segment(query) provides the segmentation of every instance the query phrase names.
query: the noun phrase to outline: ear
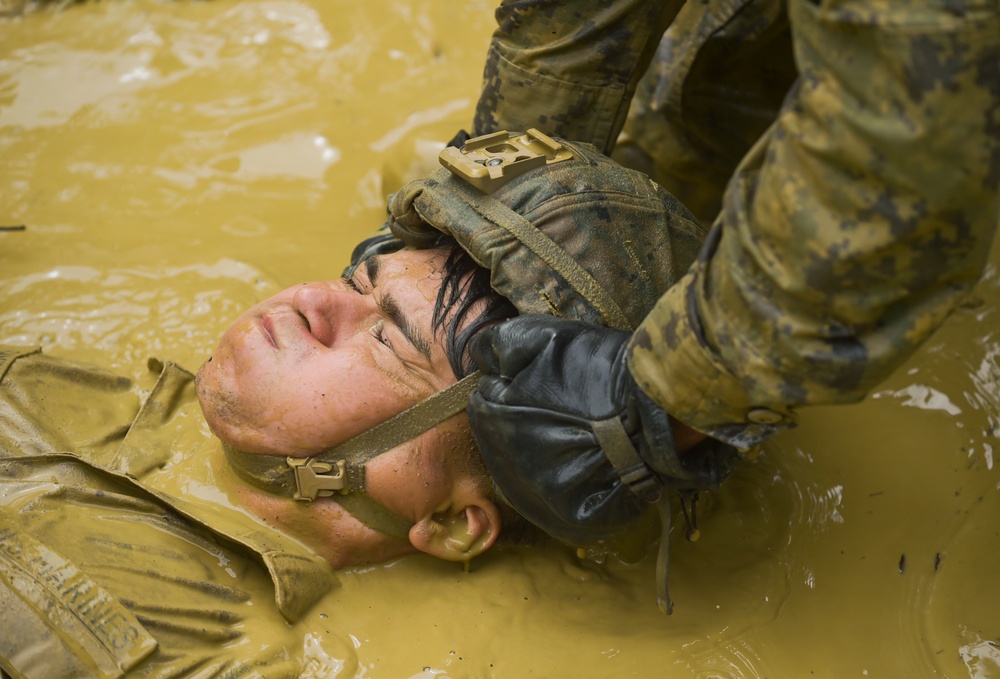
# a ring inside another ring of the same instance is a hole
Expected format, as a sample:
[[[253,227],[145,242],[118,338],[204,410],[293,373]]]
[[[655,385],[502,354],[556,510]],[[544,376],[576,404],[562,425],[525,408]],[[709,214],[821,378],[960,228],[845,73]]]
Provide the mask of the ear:
[[[484,552],[496,541],[500,527],[500,519],[499,512],[495,504],[482,497],[475,503],[459,509],[450,508],[444,512],[429,514],[414,524],[409,533],[410,542],[416,549],[445,560],[466,562]]]

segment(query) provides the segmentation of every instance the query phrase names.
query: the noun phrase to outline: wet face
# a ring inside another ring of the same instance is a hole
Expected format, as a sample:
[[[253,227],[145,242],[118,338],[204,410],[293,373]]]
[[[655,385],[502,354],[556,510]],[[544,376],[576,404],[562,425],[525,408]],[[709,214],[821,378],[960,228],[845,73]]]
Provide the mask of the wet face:
[[[455,382],[443,348],[431,332],[431,317],[445,258],[443,252],[413,250],[371,258],[357,270],[353,278],[306,283],[288,289],[246,311],[225,332],[214,354],[199,372],[198,391],[204,413],[215,434],[235,447],[250,452],[296,455],[311,454],[341,442]]]
[[[196,383],[199,400],[210,427],[221,440],[240,450],[261,454],[307,456],[340,444],[455,382],[441,338],[432,331],[431,319],[447,253],[440,250],[405,250],[368,259],[350,280],[340,279],[302,284],[286,290],[244,312],[224,334],[214,354],[200,369]],[[305,505],[235,483],[228,484],[239,503],[311,545],[337,567],[372,562],[423,548],[425,538],[449,539],[437,529],[444,522],[479,521],[478,488],[458,461],[468,455],[471,442],[464,413],[368,463],[367,476],[368,495],[415,524],[409,545],[366,528],[329,498]]]

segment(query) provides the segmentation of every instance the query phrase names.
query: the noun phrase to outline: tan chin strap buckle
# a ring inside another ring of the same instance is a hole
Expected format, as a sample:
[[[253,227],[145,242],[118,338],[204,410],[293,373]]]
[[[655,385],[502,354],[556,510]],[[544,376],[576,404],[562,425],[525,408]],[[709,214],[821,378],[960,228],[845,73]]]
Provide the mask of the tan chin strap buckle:
[[[505,131],[501,131],[468,140],[461,149],[450,147],[444,149],[439,156],[440,163],[461,178],[484,193],[489,194],[513,179],[533,169],[573,158],[573,153],[568,148],[532,127],[524,135],[516,136]]]
[[[309,502],[314,500],[318,497],[331,497],[335,491],[345,494],[349,492],[347,477],[346,460],[340,460],[332,464],[318,461],[314,458],[303,458],[287,457],[286,462],[293,471],[295,483],[295,492],[292,498],[299,501]]]

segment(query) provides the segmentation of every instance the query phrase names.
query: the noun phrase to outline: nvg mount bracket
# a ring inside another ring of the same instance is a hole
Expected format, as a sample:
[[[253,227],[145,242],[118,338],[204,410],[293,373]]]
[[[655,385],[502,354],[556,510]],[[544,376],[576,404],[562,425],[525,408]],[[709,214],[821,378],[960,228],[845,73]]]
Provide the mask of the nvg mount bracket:
[[[521,136],[502,131],[470,139],[461,148],[449,147],[444,149],[439,156],[440,163],[456,175],[483,192],[489,194],[513,179],[533,169],[573,158],[573,152],[561,143],[533,128]]]

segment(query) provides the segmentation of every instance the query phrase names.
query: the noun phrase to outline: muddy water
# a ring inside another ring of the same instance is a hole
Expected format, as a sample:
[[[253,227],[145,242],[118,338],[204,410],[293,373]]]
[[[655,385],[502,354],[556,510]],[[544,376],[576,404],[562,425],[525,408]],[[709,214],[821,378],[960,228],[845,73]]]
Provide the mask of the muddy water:
[[[50,353],[104,364],[147,384],[146,357],[156,355],[195,368],[239,310],[289,284],[339,274],[353,244],[381,222],[384,195],[428,165],[441,143],[469,121],[492,17],[491,2],[285,0],[154,3],[100,2],[0,19],[0,226],[25,225],[24,231],[0,231],[0,342],[43,344]],[[991,268],[973,297],[914,359],[864,404],[804,413],[800,429],[777,439],[702,508],[702,540],[673,544],[672,593],[678,608],[669,619],[656,612],[652,564],[582,563],[562,548],[503,549],[480,559],[469,572],[426,558],[407,558],[382,567],[345,572],[342,588],[316,606],[303,627],[324,643],[313,676],[413,677],[634,676],[721,677],[1000,677],[1000,343],[1000,250],[994,248]],[[195,408],[178,434],[178,449],[200,450],[213,445]],[[178,485],[212,500],[211,469],[196,466]]]

